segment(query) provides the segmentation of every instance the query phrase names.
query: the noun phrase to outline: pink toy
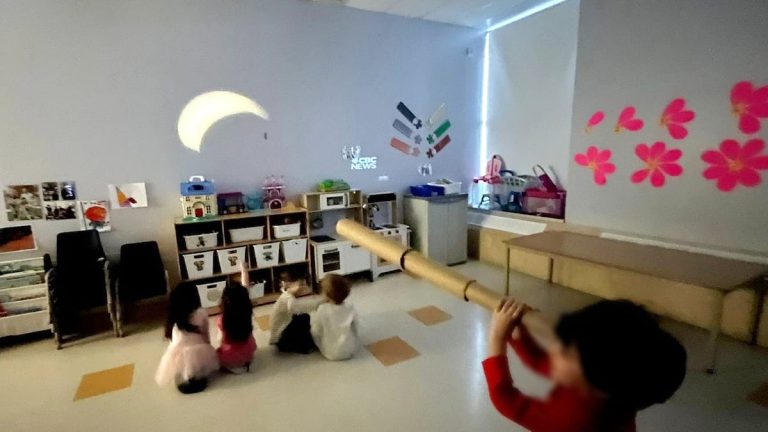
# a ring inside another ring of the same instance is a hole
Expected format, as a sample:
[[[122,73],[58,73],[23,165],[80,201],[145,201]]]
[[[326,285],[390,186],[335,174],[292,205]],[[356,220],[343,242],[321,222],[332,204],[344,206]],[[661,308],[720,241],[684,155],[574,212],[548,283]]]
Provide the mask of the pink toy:
[[[263,199],[264,207],[270,209],[279,209],[285,206],[286,200],[284,193],[285,186],[283,177],[277,177],[273,175],[266,178],[262,187],[264,199]]]

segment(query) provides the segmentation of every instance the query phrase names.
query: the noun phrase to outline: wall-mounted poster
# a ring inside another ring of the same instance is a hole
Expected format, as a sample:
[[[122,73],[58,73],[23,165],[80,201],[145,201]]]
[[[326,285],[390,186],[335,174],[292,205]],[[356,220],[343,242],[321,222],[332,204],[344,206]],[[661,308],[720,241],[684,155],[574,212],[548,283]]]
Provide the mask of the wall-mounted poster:
[[[64,220],[75,219],[77,218],[76,203],[75,201],[50,201],[48,202],[44,202],[45,220]]]
[[[23,225],[19,226],[4,227],[0,228],[0,254],[5,253],[10,253],[37,249],[31,225]]]
[[[145,183],[126,183],[128,184],[108,185],[109,195],[109,200],[113,209],[147,207],[148,203]]]
[[[38,185],[12,185],[5,188],[4,193],[7,217],[8,221],[29,220],[36,220],[44,218],[41,203],[40,189]]]
[[[76,198],[75,183],[70,181],[63,181],[61,182],[46,182],[42,183],[42,195],[43,201],[75,200]]]
[[[97,201],[80,201],[79,206],[81,225],[81,230],[95,229],[100,232],[104,232],[111,231],[111,225],[108,206],[108,202],[105,200],[99,200]]]

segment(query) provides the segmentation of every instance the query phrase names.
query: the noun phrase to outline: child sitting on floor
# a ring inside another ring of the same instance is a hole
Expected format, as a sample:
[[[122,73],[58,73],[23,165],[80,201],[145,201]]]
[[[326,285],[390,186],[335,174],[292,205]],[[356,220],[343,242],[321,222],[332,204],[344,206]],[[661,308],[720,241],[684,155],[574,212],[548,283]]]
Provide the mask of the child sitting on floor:
[[[165,336],[171,340],[170,344],[162,357],[155,376],[156,381],[160,386],[175,382],[179,391],[185,394],[196,393],[204,390],[207,386],[209,375],[220,368],[216,352],[210,343],[208,314],[201,306],[197,291],[191,285],[181,284],[170,293],[169,304],[169,313]]]
[[[275,303],[270,319],[270,344],[276,345],[279,351],[307,354],[316,350],[310,331],[310,318],[308,313],[316,309],[321,300],[312,300],[298,301],[296,297],[306,285],[305,278],[293,272],[287,271],[281,274],[280,279],[282,293]]]
[[[662,403],[672,396],[682,383],[686,372],[686,352],[677,340],[659,327],[655,319],[641,307],[627,301],[602,301],[562,317],[554,330],[560,341],[546,352],[537,345],[522,322],[522,316],[530,310],[524,304],[508,299],[495,312],[489,334],[489,357],[483,364],[492,403],[502,415],[532,431],[634,431],[636,412],[657,403]],[[536,372],[551,379],[555,386],[546,400],[538,400],[524,395],[514,386],[507,361],[507,342],[511,345],[523,362]]]
[[[221,333],[221,343],[217,351],[218,357],[221,367],[233,373],[241,373],[249,370],[257,346],[253,334],[253,328],[252,317],[253,309],[248,289],[250,285],[250,279],[245,264],[241,262],[241,284],[234,283],[225,287],[221,299],[222,315],[218,316],[217,325]]]
[[[314,342],[323,356],[329,360],[345,360],[351,358],[359,346],[355,311],[351,305],[345,301],[350,292],[350,283],[346,278],[333,274],[329,274],[322,279],[320,283],[323,295],[327,298],[328,302],[320,305],[317,310],[311,313],[311,334]]]

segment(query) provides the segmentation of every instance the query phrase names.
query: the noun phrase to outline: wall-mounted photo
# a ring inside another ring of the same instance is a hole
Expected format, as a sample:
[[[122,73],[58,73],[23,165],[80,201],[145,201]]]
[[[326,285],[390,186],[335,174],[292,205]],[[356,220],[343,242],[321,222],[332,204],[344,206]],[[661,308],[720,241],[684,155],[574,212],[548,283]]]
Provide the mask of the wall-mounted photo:
[[[42,195],[43,201],[58,201],[60,198],[60,191],[58,182],[45,182],[41,184],[42,191]]]
[[[76,196],[75,183],[71,181],[62,181],[60,182],[46,182],[42,183],[42,197],[43,201],[75,200]]]
[[[56,201],[52,202],[44,202],[45,218],[47,220],[64,220],[75,219],[77,218],[76,207],[76,202],[72,201]]]
[[[110,203],[112,209],[131,208],[147,207],[148,203],[145,183],[126,183],[128,184],[108,185]]]
[[[43,218],[42,202],[40,194],[40,187],[37,185],[10,185],[5,188],[4,195],[7,217],[8,221],[29,220],[37,220]]]
[[[79,206],[81,225],[82,230],[96,229],[97,231],[102,232],[111,231],[111,224],[107,200],[100,200],[98,201],[80,201]]]
[[[31,225],[22,225],[20,226],[0,227],[0,254],[5,253],[10,253],[37,249]]]

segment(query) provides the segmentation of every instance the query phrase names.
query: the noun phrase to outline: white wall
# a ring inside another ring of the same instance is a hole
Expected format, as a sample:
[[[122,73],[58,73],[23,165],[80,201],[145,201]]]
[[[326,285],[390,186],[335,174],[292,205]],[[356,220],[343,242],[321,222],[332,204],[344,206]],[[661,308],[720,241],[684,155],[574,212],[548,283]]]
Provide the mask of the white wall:
[[[574,164],[570,166],[567,217],[570,222],[664,238],[768,253],[768,172],[762,171],[763,184],[754,188],[739,187],[731,193],[720,192],[713,183],[704,179],[701,174],[707,166],[699,157],[704,150],[717,147],[725,139],[732,138],[744,144],[747,137],[737,129],[737,120],[730,114],[730,89],[737,81],[750,80],[761,86],[768,85],[768,2],[749,0],[718,1],[714,0],[581,0],[581,10],[572,133],[572,154],[583,152],[590,145],[612,149],[617,171],[603,188],[593,185],[590,171]],[[681,162],[685,171],[681,177],[669,178],[664,189],[654,189],[647,183],[637,185],[630,182],[631,173],[641,166],[633,150],[637,143],[652,143],[660,139],[684,152]],[[674,142],[658,122],[664,107],[675,97],[685,97],[698,116],[690,125],[688,138]],[[641,132],[614,133],[613,128],[620,109],[629,104],[635,105],[646,124]],[[607,119],[588,136],[584,131],[587,119],[598,108],[606,111]],[[768,139],[768,124],[764,121],[762,132],[753,137]]]
[[[509,168],[521,173],[530,173],[533,164],[540,164],[555,173],[562,184],[567,187],[571,122],[579,13],[579,0],[571,0],[491,32],[489,81],[488,154],[501,154]]]
[[[466,57],[466,48],[482,53],[482,39],[476,30],[292,0],[110,0],[86,2],[68,0],[0,2],[0,150],[0,185],[21,184],[55,180],[75,180],[81,199],[106,199],[108,183],[148,182],[150,208],[112,212],[114,232],[101,235],[109,254],[116,254],[121,243],[157,239],[167,261],[175,261],[172,219],[179,214],[178,183],[193,174],[201,174],[216,180],[218,191],[254,192],[268,174],[285,174],[290,195],[309,190],[321,179],[342,177],[366,191],[401,190],[407,185],[425,181],[417,172],[417,161],[404,156],[389,147],[396,104],[401,100],[426,117],[441,103],[447,104],[453,143],[432,161],[436,177],[468,178],[472,176],[479,130],[479,95],[481,55]],[[269,123],[247,114],[223,120],[209,131],[200,155],[182,147],[176,133],[176,120],[184,104],[199,93],[222,89],[235,91],[258,100],[272,115]],[[379,170],[352,172],[339,155],[343,145],[362,145],[364,155],[379,156]],[[44,252],[55,249],[55,233],[78,228],[75,221],[33,222]],[[379,183],[378,175],[389,175],[390,182]]]

